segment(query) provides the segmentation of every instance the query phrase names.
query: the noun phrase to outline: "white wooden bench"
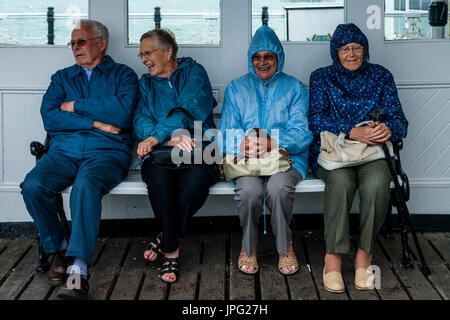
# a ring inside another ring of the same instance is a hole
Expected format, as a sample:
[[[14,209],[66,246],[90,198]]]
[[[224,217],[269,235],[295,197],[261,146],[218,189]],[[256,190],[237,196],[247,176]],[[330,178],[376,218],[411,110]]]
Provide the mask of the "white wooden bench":
[[[142,181],[139,173],[130,173],[123,182],[122,182],[109,192],[112,195],[147,195],[147,189],[146,184]],[[299,182],[296,187],[295,193],[318,192],[324,192],[324,184],[322,180],[315,178],[308,178],[307,180]],[[234,182],[229,182],[221,181],[212,186],[209,191],[209,195],[234,195]],[[64,191],[69,193],[70,188]]]

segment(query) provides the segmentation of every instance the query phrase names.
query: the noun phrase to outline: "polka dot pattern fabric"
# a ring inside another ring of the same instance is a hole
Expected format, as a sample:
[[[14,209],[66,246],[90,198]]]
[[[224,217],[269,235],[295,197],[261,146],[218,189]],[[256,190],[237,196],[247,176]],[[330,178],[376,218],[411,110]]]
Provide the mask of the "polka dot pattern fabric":
[[[337,27],[330,43],[330,52],[333,61],[332,65],[318,69],[310,75],[310,102],[308,120],[314,139],[310,147],[309,161],[314,173],[318,167],[317,158],[320,152],[320,133],[325,130],[337,135],[341,132],[345,133],[347,139],[352,128],[357,124],[364,121],[370,120],[369,114],[380,108],[384,111],[379,120],[385,123],[392,131],[391,141],[398,141],[406,136],[408,123],[404,115],[393,76],[387,69],[379,65],[369,63],[369,46],[367,38],[355,24],[342,24]],[[349,71],[342,66],[338,59],[338,48],[353,42],[361,44],[364,48],[364,56],[363,63],[357,71]]]

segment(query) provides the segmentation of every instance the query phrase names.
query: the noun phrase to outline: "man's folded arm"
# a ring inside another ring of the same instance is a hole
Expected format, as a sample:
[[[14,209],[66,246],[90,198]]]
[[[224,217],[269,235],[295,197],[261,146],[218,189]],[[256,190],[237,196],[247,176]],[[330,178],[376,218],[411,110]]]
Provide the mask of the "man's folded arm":
[[[74,106],[74,113],[99,121],[117,126],[123,129],[126,128],[131,128],[133,114],[136,104],[136,100],[138,92],[138,80],[136,74],[130,69],[123,73],[120,80],[117,91],[117,95],[111,96],[101,96],[76,100]]]
[[[60,106],[64,101],[66,94],[57,73],[52,76],[50,85],[43,98],[40,110],[44,125],[45,130],[50,134],[61,131],[74,131],[86,129],[91,129],[93,121],[87,117],[71,112],[61,111]]]

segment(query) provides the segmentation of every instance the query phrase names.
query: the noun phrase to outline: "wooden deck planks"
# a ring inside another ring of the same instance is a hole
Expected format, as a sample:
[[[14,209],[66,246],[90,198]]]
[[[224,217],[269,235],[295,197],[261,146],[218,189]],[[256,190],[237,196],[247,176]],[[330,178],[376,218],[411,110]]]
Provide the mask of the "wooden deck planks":
[[[441,298],[424,275],[422,273],[416,264],[413,269],[405,270],[401,264],[401,243],[400,238],[397,233],[394,240],[388,240],[381,236],[378,236],[378,240],[381,245],[393,263],[393,269],[399,279],[413,300],[440,300]],[[410,244],[412,242],[410,238]]]
[[[256,300],[255,285],[255,276],[249,275],[243,273],[238,270],[238,260],[242,245],[242,233],[231,233],[231,242],[230,265],[230,300]]]
[[[0,287],[7,278],[14,267],[19,263],[21,259],[24,255],[30,248],[33,242],[33,239],[18,238],[12,240],[7,246],[0,257]]]
[[[262,300],[288,300],[288,290],[286,284],[285,276],[278,271],[278,256],[275,244],[275,240],[272,234],[265,235],[261,234],[258,241],[258,252],[257,256],[260,269],[259,275]]]
[[[133,300],[137,297],[144,275],[146,261],[143,256],[145,250],[147,246],[145,239],[134,239],[131,244],[130,251],[129,251],[124,264],[119,275],[115,286],[110,298],[112,300]]]
[[[201,268],[200,263],[202,241],[202,237],[198,236],[192,236],[182,240],[180,247],[180,272],[178,282],[171,284],[169,300],[193,300],[196,298],[197,282]]]
[[[407,294],[403,288],[397,277],[393,271],[392,263],[387,259],[379,245],[376,243],[373,250],[372,264],[378,266],[380,269],[381,275],[380,284],[380,288],[376,290],[378,294],[382,300],[410,300]]]
[[[433,246],[444,260],[447,265],[450,263],[450,232],[425,232],[423,236],[433,244]]]
[[[239,255],[241,251],[242,243],[242,234],[233,232],[231,235],[231,242],[230,265],[230,300],[256,300],[255,283],[255,276],[249,275],[243,273],[238,270],[238,263]]]
[[[203,255],[201,269],[201,278],[199,292],[199,300],[225,300],[225,280],[227,268],[226,261],[227,251],[226,253],[227,245],[227,234],[210,234],[205,237]]]
[[[357,300],[377,299],[388,300],[441,300],[450,300],[450,270],[448,264],[449,234],[431,232],[417,233],[424,255],[432,273],[427,279],[417,266],[412,270],[406,270],[401,267],[401,247],[398,234],[393,242],[379,236],[373,252],[373,265],[381,267],[381,288],[374,291],[359,291],[354,288],[354,256],[344,256],[342,270],[347,292],[340,294],[333,294],[325,291],[322,282],[323,261],[325,249],[321,231],[295,232],[293,234],[294,249],[301,269],[293,276],[284,276],[277,270],[278,258],[273,235],[261,235],[258,246],[258,260],[261,271],[255,276],[249,276],[237,271],[237,262],[241,247],[241,233],[223,233],[189,236],[181,242],[180,277],[177,283],[169,285],[158,279],[160,263],[147,262],[142,256],[149,239],[133,238],[110,238],[98,240],[90,273],[90,299],[99,299],[130,300],[134,299],[233,300],[314,300],[318,299]],[[38,257],[37,240],[20,238],[18,239],[0,239],[0,299],[42,300],[47,299],[56,299],[56,290],[47,284],[47,275],[37,273],[35,269]],[[417,253],[411,238],[410,245],[413,257],[417,260]]]
[[[108,299],[115,283],[116,278],[120,269],[121,265],[120,265],[124,259],[130,244],[130,239],[126,238],[110,238],[107,242],[104,250],[101,255],[99,262],[96,264],[95,268],[89,278],[89,283],[90,287],[89,294],[89,299],[100,300]]]
[[[11,274],[9,276],[0,288],[0,300],[11,300],[15,299],[20,296],[20,295],[29,282],[34,276],[36,272],[34,263],[38,260],[37,241],[34,240],[31,244],[31,248],[27,251],[25,256],[20,261],[20,263],[11,270]]]
[[[310,270],[310,266],[309,262],[306,257],[305,253],[305,249],[303,246],[303,237],[300,233],[296,232],[292,234],[294,251],[296,254],[299,265],[299,271],[295,274],[287,277],[287,281],[289,288],[290,295],[292,300],[316,300],[319,298],[317,294],[316,287]]]

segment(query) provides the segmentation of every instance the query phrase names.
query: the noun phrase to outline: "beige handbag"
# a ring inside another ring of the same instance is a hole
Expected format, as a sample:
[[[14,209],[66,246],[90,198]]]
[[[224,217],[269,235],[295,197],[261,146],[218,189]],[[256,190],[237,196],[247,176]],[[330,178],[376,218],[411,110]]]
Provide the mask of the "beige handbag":
[[[276,173],[285,172],[290,169],[293,162],[290,158],[288,152],[282,148],[277,148],[267,152],[261,157],[255,158],[237,157],[233,155],[226,155],[223,160],[223,171],[225,179],[228,181],[235,179],[242,176],[270,176]],[[263,130],[257,129],[253,129],[257,134],[258,138],[260,136],[260,132],[264,132],[267,138],[271,138]]]
[[[318,159],[318,164],[327,170],[332,170],[340,168],[359,165],[376,160],[385,158],[385,155],[382,149],[381,145],[370,145],[356,141],[345,139],[345,133],[340,132],[339,136],[327,131],[324,131],[320,133],[321,143],[320,153]],[[394,155],[392,143],[388,140],[386,144],[388,147],[389,151],[392,156]]]

